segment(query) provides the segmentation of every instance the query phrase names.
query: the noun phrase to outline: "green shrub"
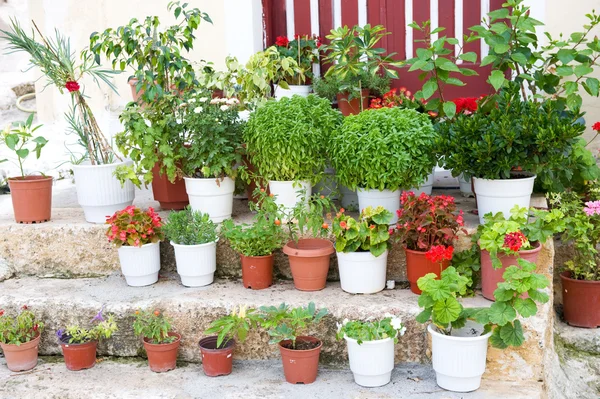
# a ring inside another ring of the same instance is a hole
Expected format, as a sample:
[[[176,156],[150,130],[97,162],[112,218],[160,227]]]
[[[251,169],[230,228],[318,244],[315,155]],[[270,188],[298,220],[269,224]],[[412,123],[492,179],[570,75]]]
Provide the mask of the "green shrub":
[[[188,206],[186,209],[178,212],[172,212],[168,215],[167,222],[162,228],[169,240],[179,245],[198,245],[213,242],[217,240],[216,228],[215,224],[211,221],[209,215],[194,211]]]

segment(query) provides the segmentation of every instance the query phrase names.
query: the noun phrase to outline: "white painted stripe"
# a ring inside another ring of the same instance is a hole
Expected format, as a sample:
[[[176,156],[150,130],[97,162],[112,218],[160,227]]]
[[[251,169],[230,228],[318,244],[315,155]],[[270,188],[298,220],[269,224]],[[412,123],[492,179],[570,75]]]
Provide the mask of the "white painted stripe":
[[[342,26],[342,12],[341,0],[333,0],[333,10],[334,28],[338,28]]]
[[[294,5],[294,0],[286,0],[286,17],[287,33],[288,39],[293,40],[295,34]]]
[[[318,36],[320,33],[319,10],[319,0],[310,0],[310,12],[311,30],[311,34]]]
[[[413,22],[413,0],[405,0],[405,12],[406,30],[405,45],[406,55],[406,59],[409,59],[413,57],[413,29],[407,25]]]
[[[487,15],[490,11],[490,0],[481,0],[481,20],[486,19],[489,17]],[[480,44],[481,42],[481,50],[480,59],[482,59],[489,54],[489,47],[485,41],[481,39]]]
[[[431,23],[430,27],[431,31],[435,30],[439,25],[439,7],[438,0],[430,0],[430,23]],[[431,35],[431,40],[434,41],[438,39],[439,35],[440,34],[436,33]],[[441,35],[444,35],[443,31]]]
[[[359,26],[363,26],[367,24],[367,0],[358,0],[358,24]]]
[[[463,0],[455,0],[454,21],[454,26],[455,36],[459,43],[455,47],[455,57],[460,53],[460,50],[464,44],[463,41]],[[456,61],[458,64],[462,63],[461,59]]]

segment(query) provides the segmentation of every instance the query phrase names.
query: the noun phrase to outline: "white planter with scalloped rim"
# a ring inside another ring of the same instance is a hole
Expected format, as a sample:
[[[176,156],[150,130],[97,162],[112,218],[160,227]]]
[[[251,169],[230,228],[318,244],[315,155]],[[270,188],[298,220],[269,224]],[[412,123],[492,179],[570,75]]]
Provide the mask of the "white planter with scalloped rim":
[[[118,253],[122,272],[125,277],[127,284],[131,286],[145,286],[153,284],[157,282],[160,269],[160,242],[144,244],[142,247],[124,246],[118,247]]]
[[[391,379],[391,374],[394,367],[394,340],[390,338],[372,341],[364,341],[359,345],[357,340],[344,336],[347,343],[350,368],[353,373],[356,384],[366,387],[377,387],[385,385],[389,383]]]

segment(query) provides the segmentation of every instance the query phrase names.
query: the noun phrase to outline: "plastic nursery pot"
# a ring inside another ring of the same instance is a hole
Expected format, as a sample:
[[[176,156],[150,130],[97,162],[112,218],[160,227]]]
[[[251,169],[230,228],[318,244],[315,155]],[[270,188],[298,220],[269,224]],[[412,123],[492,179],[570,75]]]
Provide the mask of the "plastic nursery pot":
[[[450,260],[444,260],[441,264],[430,261],[425,255],[426,252],[416,251],[405,248],[407,273],[407,277],[410,284],[410,288],[412,292],[419,295],[422,293],[417,284],[418,279],[429,273],[434,273],[439,277],[442,271],[446,269],[450,264]]]
[[[154,199],[160,203],[160,207],[164,210],[183,210],[189,203],[189,199],[186,191],[185,182],[182,178],[176,178],[175,182],[171,183],[165,173],[160,174],[160,166],[157,162],[152,170],[153,179],[152,180],[152,188]]]
[[[160,269],[160,242],[155,243],[149,243],[145,244],[140,247],[130,246],[122,246],[118,248],[118,252],[122,273],[125,277],[126,281],[129,286],[145,286],[153,284],[157,282]]]
[[[48,222],[51,218],[52,190],[53,177],[41,176],[27,176],[23,177],[8,178],[8,183],[10,188],[13,207],[15,220],[18,223],[27,223],[25,224]]]
[[[338,266],[339,270],[341,289],[349,293],[356,294],[372,294],[382,291],[386,285],[386,278],[388,251],[387,249],[384,253],[377,257],[369,252],[351,252],[349,253],[337,252]]]
[[[242,270],[242,278],[244,287],[256,290],[264,289],[270,287],[273,282],[273,272],[274,256],[273,254],[265,256],[256,256],[248,257],[240,254]]]
[[[279,347],[282,358],[284,373],[287,382],[294,384],[308,384],[313,383],[316,379],[318,371],[318,365],[322,342],[316,338],[308,336],[300,336],[296,338],[296,347],[299,349],[291,349],[292,345],[292,340],[284,340],[279,343]],[[310,349],[300,349],[305,347]]]
[[[211,336],[202,339],[199,341],[199,345],[202,359],[202,365],[205,374],[210,377],[214,377],[231,374],[232,368],[233,353],[235,346],[235,340],[229,340],[225,345],[225,347],[217,349],[217,336]]]
[[[355,383],[361,386],[368,387],[377,387],[385,385],[389,383],[391,379],[391,374],[394,367],[394,340],[391,338],[369,341],[364,341],[360,344],[354,339],[348,337],[344,337],[347,343],[350,368],[353,373]]]
[[[160,344],[153,344],[149,343],[147,338],[144,337],[143,342],[148,358],[149,367],[154,372],[166,372],[175,369],[178,351],[180,345],[181,335],[174,332],[169,332],[168,336],[175,336],[176,340],[172,343]]]
[[[293,241],[288,242],[283,248],[283,252],[289,257],[289,261],[294,283],[296,289],[304,291],[315,291],[322,290],[326,285],[326,281],[329,268],[330,256],[335,250],[331,241],[324,239],[310,238],[312,239],[300,239],[297,243]]]
[[[96,356],[97,342],[95,341],[79,344],[72,344],[61,342],[62,349],[66,366],[68,370],[77,371],[94,367],[96,360]]]
[[[563,309],[565,321],[571,326],[589,328],[595,328],[600,327],[600,281],[590,281],[573,279],[570,271],[565,271],[559,275],[562,283],[563,305]]]
[[[32,369],[37,365],[38,359],[38,350],[40,339],[39,333],[35,338],[30,341],[20,344],[20,345],[0,343],[0,347],[1,347],[5,357],[8,369],[15,372],[27,371]]]
[[[339,93],[336,95],[339,109],[344,116],[355,115],[361,112],[361,106],[360,104],[361,98],[357,97],[349,100],[349,93],[345,92],[343,93]],[[362,89],[362,110],[365,110],[369,108],[369,89]]]

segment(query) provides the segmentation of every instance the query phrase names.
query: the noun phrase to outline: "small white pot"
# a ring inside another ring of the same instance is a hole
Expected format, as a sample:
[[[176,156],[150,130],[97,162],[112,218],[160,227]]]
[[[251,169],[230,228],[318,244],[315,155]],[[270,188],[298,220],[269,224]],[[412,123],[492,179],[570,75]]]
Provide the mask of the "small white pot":
[[[430,174],[427,176],[427,180],[420,186],[417,188],[412,188],[405,191],[410,191],[414,192],[416,196],[422,195],[420,193],[424,193],[431,196],[433,187],[434,182],[435,170]]]
[[[119,258],[121,266],[122,272],[125,277],[127,284],[131,286],[145,286],[153,284],[157,282],[160,269],[160,243],[149,243],[142,246],[143,247],[122,246],[118,249]]]
[[[310,182],[302,181],[297,182],[291,181],[269,181],[269,185],[270,193],[275,196],[275,203],[278,205],[283,205],[287,210],[291,210],[301,199],[302,191],[306,189],[306,195],[305,202],[308,206],[308,200],[312,193],[312,186]]]
[[[337,252],[338,263],[341,287],[344,291],[354,294],[370,294],[382,291],[386,285],[386,278],[388,251],[387,250],[377,258],[369,252],[353,252],[349,253]]]
[[[105,224],[107,216],[112,216],[116,211],[121,210],[132,204],[135,196],[135,187],[131,181],[126,181],[123,186],[114,175],[117,167],[124,165],[131,165],[133,161],[127,161],[104,165],[73,165],[73,169],[77,194],[78,202],[83,209],[85,217],[87,222]]]
[[[444,389],[456,392],[468,392],[476,390],[480,387],[482,374],[485,373],[488,342],[491,332],[484,335],[480,335],[484,327],[472,321],[467,321],[466,327],[453,331],[453,336],[448,336],[438,333],[432,323],[428,327],[428,331],[432,338],[432,361],[436,376],[437,384]]]
[[[477,200],[477,205],[480,224],[484,224],[484,215],[490,212],[494,214],[498,212],[503,212],[504,216],[509,218],[511,209],[516,205],[522,207],[529,208],[535,180],[536,176],[534,175],[530,177],[515,179],[500,179],[496,180],[484,179],[473,177],[474,186],[474,190]]]
[[[359,206],[359,212],[370,206],[374,208],[378,206],[382,206],[390,212],[392,213],[392,218],[390,221],[390,225],[396,223],[398,219],[397,211],[400,207],[400,196],[401,190],[383,190],[383,191],[367,189],[367,190],[359,188],[357,191]]]
[[[391,338],[373,341],[364,341],[359,345],[357,341],[348,337],[344,337],[347,343],[350,368],[353,373],[355,382],[359,385],[366,387],[377,387],[385,385],[389,383],[391,379],[391,374],[394,367],[394,340]]]
[[[298,95],[303,97],[307,97],[312,91],[312,85],[289,85],[289,89],[285,89],[279,86],[280,85],[275,85],[275,98],[278,100],[285,97],[290,97],[290,98],[294,95]]]
[[[339,187],[340,191],[342,208],[351,209],[357,209],[359,205],[358,204],[358,196],[356,192],[351,190],[344,186],[340,185]]]
[[[235,190],[235,181],[227,176],[223,180],[214,178],[194,178],[184,177],[185,184],[190,203],[191,208],[195,211],[209,214],[211,220],[216,223],[220,223],[225,220],[231,218],[233,205],[233,194]]]
[[[462,173],[458,177],[458,179],[459,185],[462,196],[467,197],[472,197],[475,195],[474,194],[472,190],[471,178],[467,179],[466,180]]]
[[[217,241],[198,245],[181,245],[177,244],[172,241],[170,243],[174,248],[178,275],[180,275],[182,284],[188,287],[199,287],[211,284],[214,280],[214,274],[216,270],[216,249]]]

